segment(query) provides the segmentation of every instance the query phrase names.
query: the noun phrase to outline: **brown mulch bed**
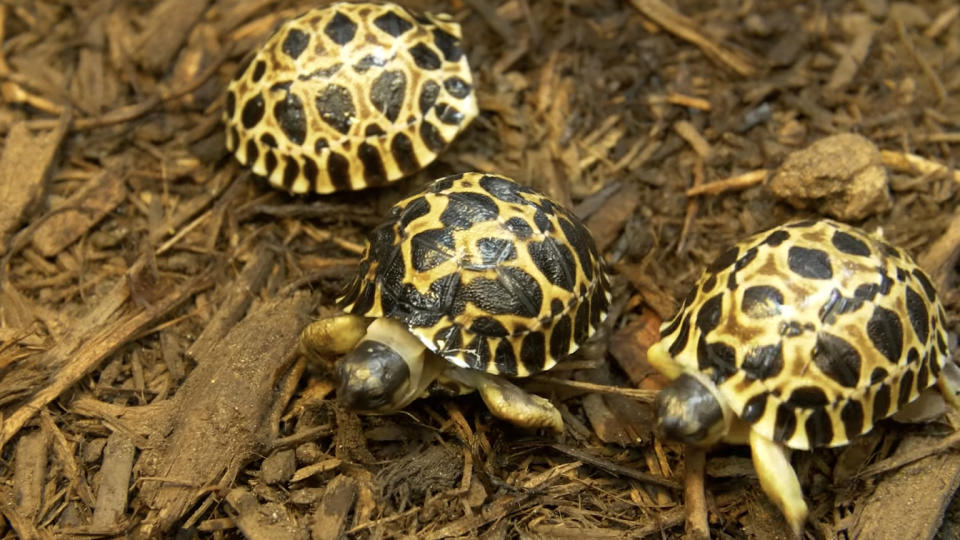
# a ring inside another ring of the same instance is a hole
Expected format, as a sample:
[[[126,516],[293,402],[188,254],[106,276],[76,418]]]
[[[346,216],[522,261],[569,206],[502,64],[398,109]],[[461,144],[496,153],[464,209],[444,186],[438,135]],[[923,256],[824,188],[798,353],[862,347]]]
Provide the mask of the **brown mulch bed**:
[[[911,251],[938,282],[955,334],[960,308],[956,274],[960,234],[960,98],[960,9],[953,0],[921,2],[725,2],[464,0],[404,3],[415,9],[450,12],[462,23],[482,114],[428,169],[386,188],[326,196],[294,197],[272,189],[227,155],[220,115],[224,90],[242,59],[280,22],[317,3],[255,0],[162,0],[158,2],[14,0],[0,4],[0,132],[5,133],[0,167],[0,535],[11,538],[138,536],[286,538],[387,537],[698,537],[787,538],[784,520],[759,489],[746,448],[722,447],[702,456],[654,436],[648,396],[663,383],[646,364],[645,349],[707,263],[737,238],[798,217],[820,215],[830,204],[777,198],[772,182],[790,155],[827,136],[852,132],[866,137],[865,164],[888,175],[889,196],[848,219]],[[297,333],[311,319],[328,312],[355,267],[365,235],[393,203],[440,176],[467,169],[501,173],[571,204],[592,229],[616,277],[614,307],[603,332],[562,368],[521,384],[558,404],[567,427],[560,437],[522,431],[492,418],[476,396],[420,400],[400,414],[361,417],[336,405],[329,366],[307,364],[297,353]],[[890,420],[844,449],[795,453],[794,461],[812,511],[806,534],[819,538],[956,538],[960,529],[960,505],[948,507],[960,477],[960,461],[946,423],[898,424]],[[820,171],[834,182],[865,182],[858,171]]]

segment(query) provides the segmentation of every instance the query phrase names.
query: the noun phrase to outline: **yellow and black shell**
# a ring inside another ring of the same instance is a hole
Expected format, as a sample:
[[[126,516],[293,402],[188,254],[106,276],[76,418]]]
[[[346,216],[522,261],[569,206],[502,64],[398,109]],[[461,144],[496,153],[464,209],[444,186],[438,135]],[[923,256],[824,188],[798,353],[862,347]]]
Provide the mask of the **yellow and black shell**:
[[[577,349],[595,330],[605,317],[610,300],[609,280],[591,234],[569,210],[539,193],[502,176],[468,172],[439,179],[421,193],[395,204],[389,219],[371,232],[358,274],[338,303],[348,312],[374,318],[389,317],[401,321],[429,349],[457,366],[501,375],[522,377],[546,370]]]
[[[445,14],[416,14],[396,4],[336,3],[310,11],[283,24],[229,85],[225,103],[226,145],[239,161],[276,186],[295,193],[346,191],[381,185],[408,175],[427,165],[478,113],[470,68],[460,44],[460,26]]]
[[[854,227],[829,220],[795,222],[760,233],[723,252],[704,273],[675,317],[661,326],[662,345],[683,369],[703,373],[716,384],[721,399],[759,434],[797,449],[843,445],[916,398],[920,392],[935,383],[948,357],[945,314],[931,281],[905,252]]]

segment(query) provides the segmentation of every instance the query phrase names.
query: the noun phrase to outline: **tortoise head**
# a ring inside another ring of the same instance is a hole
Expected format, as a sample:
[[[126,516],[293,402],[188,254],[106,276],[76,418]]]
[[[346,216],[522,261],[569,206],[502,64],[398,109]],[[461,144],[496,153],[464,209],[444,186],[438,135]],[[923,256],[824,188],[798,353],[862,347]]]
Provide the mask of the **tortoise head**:
[[[337,395],[340,402],[347,407],[356,410],[370,412],[388,412],[401,409],[423,394],[426,388],[438,375],[444,364],[442,360],[430,361],[423,345],[409,332],[404,324],[391,319],[380,318],[373,321],[367,328],[366,333],[354,349],[339,360],[336,367],[336,372],[339,383]]]
[[[363,340],[349,353],[338,362],[336,370],[339,383],[337,395],[342,404],[352,409],[367,411],[385,411],[399,408],[397,402],[410,381],[410,370],[407,363],[399,353],[388,345],[375,340]]]
[[[704,377],[688,373],[682,373],[658,393],[655,404],[657,418],[656,425],[658,430],[668,438],[697,446],[709,446],[721,440],[730,429],[730,416],[717,394],[716,386]]]

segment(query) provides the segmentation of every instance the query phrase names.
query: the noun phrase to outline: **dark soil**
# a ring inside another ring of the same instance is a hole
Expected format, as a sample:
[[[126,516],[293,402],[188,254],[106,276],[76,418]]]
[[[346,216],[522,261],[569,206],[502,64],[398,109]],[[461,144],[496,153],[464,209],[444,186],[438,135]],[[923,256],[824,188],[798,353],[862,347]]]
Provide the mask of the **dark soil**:
[[[953,333],[959,329],[960,302],[955,273],[960,237],[960,189],[960,9],[954,1],[727,2],[459,0],[448,3],[410,1],[410,8],[450,12],[461,23],[480,102],[481,116],[427,169],[383,189],[297,198],[272,189],[227,155],[220,115],[225,88],[241,60],[279,24],[316,3],[260,0],[162,0],[158,2],[13,0],[0,4],[0,129],[5,135],[0,164],[0,496],[0,536],[29,538],[122,536],[204,538],[681,537],[754,538],[788,538],[785,521],[759,488],[746,448],[719,447],[702,458],[654,435],[649,396],[664,383],[646,364],[645,351],[701,271],[729,242],[794,218],[833,214],[902,245],[930,272],[941,291]],[[476,395],[419,400],[402,413],[367,417],[337,407],[330,366],[309,364],[297,354],[298,331],[313,318],[332,312],[335,295],[352,276],[366,234],[393,203],[442,175],[469,170],[496,171],[570,204],[593,231],[615,276],[614,308],[603,332],[560,368],[521,385],[549,398],[561,409],[567,429],[559,436],[520,430],[493,418]],[[956,503],[942,518],[960,478],[956,438],[942,418],[934,423],[884,423],[849,447],[793,455],[812,513],[805,534],[818,538],[957,538]],[[842,153],[862,166],[816,168],[794,153],[841,132],[865,137]],[[815,184],[861,189],[854,195],[784,195],[774,177],[806,188]],[[869,192],[867,173],[888,183]]]

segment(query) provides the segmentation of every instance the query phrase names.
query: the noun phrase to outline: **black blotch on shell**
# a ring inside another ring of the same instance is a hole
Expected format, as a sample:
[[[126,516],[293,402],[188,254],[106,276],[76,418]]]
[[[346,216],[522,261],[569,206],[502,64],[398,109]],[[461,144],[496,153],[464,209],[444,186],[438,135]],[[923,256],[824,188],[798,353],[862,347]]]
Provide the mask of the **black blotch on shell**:
[[[588,304],[587,302],[583,302],[578,306],[574,321],[574,340],[577,345],[581,345],[587,338],[589,334],[589,328],[590,316]]]
[[[910,398],[913,390],[914,376],[914,372],[911,370],[906,370],[903,374],[900,382],[898,396],[898,407],[901,408],[910,402]]]
[[[874,347],[891,363],[896,363],[902,354],[903,344],[903,329],[899,318],[896,313],[881,306],[875,306],[873,314],[866,325],[867,335]]]
[[[464,355],[469,368],[482,371],[486,371],[490,361],[490,347],[488,338],[484,336],[475,334],[473,338],[468,342],[465,348]]]
[[[865,257],[872,255],[869,247],[865,242],[848,233],[836,230],[831,239],[832,244],[841,252],[846,254]]]
[[[440,57],[428,46],[422,43],[418,43],[418,44],[410,48],[409,51],[416,65],[420,68],[426,70],[435,70],[440,68],[442,63]]]
[[[778,405],[774,422],[774,427],[773,440],[780,442],[790,439],[795,433],[797,425],[797,420],[792,408],[783,403]]]
[[[817,336],[816,344],[812,355],[814,363],[823,373],[843,386],[850,388],[856,387],[859,381],[861,362],[860,355],[852,345],[842,338],[826,332],[820,332]]]
[[[278,101],[274,107],[273,113],[278,125],[289,140],[296,145],[301,145],[305,142],[307,128],[304,107],[299,97],[295,94],[288,91],[283,99]]]
[[[910,287],[906,287],[906,305],[908,317],[920,343],[926,344],[929,336],[928,316],[929,316],[926,304],[922,297]]]
[[[236,106],[236,96],[232,90],[227,92],[225,100],[225,114],[228,119],[232,118],[235,112]]]
[[[400,213],[399,222],[398,222],[401,234],[406,234],[405,229],[415,220],[427,214],[431,207],[429,202],[426,197],[421,196],[411,200],[405,205]],[[452,249],[452,236],[449,240]]]
[[[454,97],[460,99],[466,98],[470,93],[472,86],[461,78],[456,76],[451,76],[444,80],[444,87],[449,94]]]
[[[538,316],[543,302],[543,294],[537,281],[522,269],[511,267],[499,267],[497,271],[497,279],[475,278],[461,289],[462,299],[458,301],[471,302],[482,310],[494,315],[501,314],[513,314],[523,317],[534,318]]]
[[[431,123],[424,120],[420,125],[419,132],[420,136],[427,148],[434,152],[439,152],[445,147],[447,143],[437,128]]]
[[[547,237],[541,242],[529,242],[528,249],[531,259],[537,267],[552,284],[568,291],[573,291],[576,278],[576,265],[573,254],[568,247],[551,237]]]
[[[776,247],[780,245],[790,237],[790,235],[787,231],[783,230],[778,230],[771,233],[764,239],[762,243],[768,245],[772,247]]]
[[[421,231],[410,239],[412,266],[418,272],[426,272],[438,266],[453,257],[455,250],[454,240],[450,231],[445,228],[437,228]]]
[[[315,160],[309,156],[304,156],[303,159],[304,160],[303,169],[304,176],[307,180],[310,186],[308,191],[315,191],[317,187],[317,183],[319,176],[319,169]]]
[[[259,92],[256,96],[246,101],[241,111],[241,123],[245,129],[251,129],[257,125],[263,117],[265,110],[265,102],[263,96]]]
[[[266,172],[265,176],[269,177],[276,169],[279,164],[276,154],[272,151],[268,150],[265,154],[264,164],[265,166]]]
[[[719,384],[737,372],[736,359],[736,352],[734,348],[722,342],[717,342],[710,343],[701,335],[697,350],[698,370],[709,374],[714,383]]]
[[[804,425],[807,436],[810,447],[820,447],[828,444],[833,438],[833,427],[829,416],[824,407],[818,407],[811,412]]]
[[[480,264],[482,268],[492,268],[504,262],[516,259],[517,253],[513,242],[507,239],[501,238],[484,237],[477,240],[476,245],[481,259]]]
[[[919,368],[917,373],[916,382],[917,390],[921,391],[925,389],[930,386],[930,380],[929,375],[928,362],[924,362]]]
[[[793,407],[802,408],[812,408],[825,406],[829,402],[825,392],[820,388],[816,386],[802,386],[794,389],[787,400],[787,403]]]
[[[689,339],[690,325],[689,321],[690,315],[686,314],[683,318],[680,325],[680,330],[675,339],[668,349],[669,354],[673,357],[676,357],[687,345]]]
[[[437,116],[442,123],[449,125],[456,126],[463,122],[464,116],[460,111],[453,106],[445,103],[440,103],[436,105],[435,109]]]
[[[711,273],[717,273],[727,268],[736,262],[739,252],[739,248],[733,246],[722,253],[708,266],[707,271]]]
[[[519,185],[502,177],[489,175],[485,175],[479,179],[479,185],[492,196],[506,203],[521,204],[525,205],[529,203],[520,196],[521,191]]]
[[[778,375],[783,370],[782,345],[779,341],[776,345],[759,346],[755,346],[748,351],[745,355],[741,369],[745,372],[747,380],[761,380]]]
[[[378,186],[384,184],[387,180],[387,174],[379,150],[374,146],[368,143],[364,142],[358,145],[357,154],[363,166],[363,172],[365,183],[369,186]]]
[[[330,151],[327,164],[327,170],[332,183],[336,190],[348,190],[351,188],[350,175],[350,162],[346,157],[336,152]]]
[[[784,302],[783,294],[775,287],[764,285],[760,285],[745,288],[741,307],[742,311],[750,318],[759,319],[773,317],[779,315],[780,309]]]
[[[506,229],[512,233],[519,239],[525,239],[530,237],[532,233],[532,229],[528,223],[523,218],[516,216],[507,220],[504,225]]]
[[[494,363],[499,373],[509,376],[517,375],[517,365],[515,353],[508,339],[500,339],[494,357]]]
[[[463,52],[459,46],[459,41],[452,35],[437,28],[433,29],[434,39],[434,43],[443,55],[445,60],[452,62],[459,61],[463,54]]]
[[[254,66],[254,70],[252,74],[252,82],[257,83],[261,80],[266,71],[266,63],[262,60],[258,60]]]
[[[920,270],[915,268],[911,272],[915,278],[920,284],[923,289],[926,296],[929,301],[933,302],[936,297],[936,292],[934,287],[925,273]]]
[[[425,116],[435,104],[439,94],[440,88],[439,84],[432,80],[428,80],[423,83],[418,100],[418,102],[421,114]]]
[[[768,398],[768,393],[765,392],[754,396],[747,401],[740,416],[741,419],[751,424],[757,422],[763,415],[765,411]]]
[[[557,320],[553,327],[550,338],[550,353],[553,358],[559,358],[565,356],[569,350],[572,333],[572,325],[569,315],[564,315]]]
[[[440,215],[439,219],[444,226],[459,230],[466,230],[479,223],[494,220],[499,214],[499,207],[491,198],[481,193],[469,192],[453,192],[448,195],[447,206]]]
[[[283,173],[283,188],[290,190],[300,173],[300,167],[298,162],[291,156],[286,156],[284,160],[285,161]]]
[[[890,385],[885,384],[881,384],[878,389],[874,397],[873,410],[873,418],[875,422],[887,417],[890,413],[891,393]]]
[[[864,411],[860,402],[852,399],[847,401],[841,411],[841,418],[847,438],[851,439],[862,432],[864,423]]]
[[[393,11],[389,11],[374,19],[373,23],[376,27],[395,38],[400,36],[412,28],[413,24],[401,17]]]
[[[531,373],[537,373],[544,370],[546,354],[545,338],[543,332],[535,331],[527,334],[523,339],[520,349],[520,359],[526,369]]]
[[[720,293],[703,302],[697,313],[696,325],[705,334],[709,333],[718,326],[722,314],[723,298],[724,294]]]
[[[411,139],[405,133],[399,132],[394,135],[390,148],[391,154],[403,174],[409,174],[419,169],[420,165],[415,153]]]
[[[715,274],[710,274],[708,278],[703,282],[701,289],[704,294],[710,293],[715,287],[717,282],[717,278]]]
[[[341,85],[331,84],[320,91],[315,98],[315,106],[322,120],[342,134],[348,133],[356,115],[356,110],[349,90]]]
[[[404,103],[407,85],[406,75],[401,71],[383,71],[372,83],[370,89],[370,99],[376,109],[386,116],[391,123],[396,121]]]
[[[339,45],[344,45],[353,39],[357,29],[357,24],[348,17],[338,11],[324,29],[324,33],[335,43]]]
[[[310,38],[309,34],[295,28],[290,29],[281,46],[281,50],[287,55],[294,60],[296,60],[308,46]]]
[[[817,249],[813,249],[796,246],[789,247],[787,260],[790,270],[802,277],[810,279],[830,279],[833,275],[830,258],[827,252]]]
[[[259,149],[254,140],[247,140],[246,146],[247,160],[248,165],[256,162],[259,156]]]
[[[470,331],[476,334],[488,337],[506,337],[510,334],[505,327],[496,319],[492,317],[481,316],[473,320],[469,328]]]

